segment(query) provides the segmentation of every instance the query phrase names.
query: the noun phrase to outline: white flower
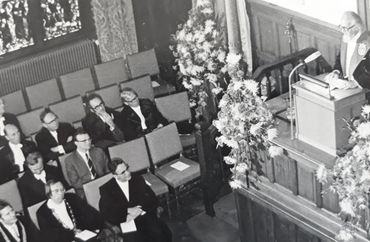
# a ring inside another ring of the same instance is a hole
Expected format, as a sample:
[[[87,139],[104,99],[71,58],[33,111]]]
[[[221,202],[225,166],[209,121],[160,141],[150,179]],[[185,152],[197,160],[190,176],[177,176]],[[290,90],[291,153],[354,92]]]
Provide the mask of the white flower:
[[[365,115],[363,114],[367,115],[370,115],[370,105],[364,105],[362,108],[362,114]]]
[[[269,141],[270,141],[277,137],[278,133],[277,129],[275,128],[271,128],[267,130],[267,137]]]
[[[370,135],[370,122],[364,122],[360,124],[357,129],[359,137],[362,138],[368,138]]]
[[[347,230],[342,230],[344,229],[340,230],[337,236],[335,237],[338,241],[347,242],[353,241],[354,238],[351,232]]]
[[[210,8],[206,8],[200,11],[202,12],[202,13],[206,15],[208,14],[212,14],[213,12],[214,11]]]
[[[320,164],[316,172],[316,176],[319,182],[322,183],[326,183],[327,181],[327,177],[328,173],[327,170],[324,165]]]
[[[245,173],[246,170],[249,170],[249,166],[245,163],[244,162],[242,163],[237,164],[235,168],[237,172],[241,173]]]
[[[235,165],[237,162],[238,161],[234,158],[227,156],[223,158],[225,159],[224,160],[226,164],[231,165]]]
[[[206,20],[205,24],[205,28],[204,32],[207,33],[209,33],[213,31],[213,27],[215,23],[214,21],[210,20]]]
[[[271,157],[275,157],[283,154],[283,149],[280,147],[276,146],[272,145],[274,146],[270,146],[269,149],[269,153]]]
[[[230,179],[229,184],[232,189],[236,189],[241,188],[241,182],[238,180],[231,180]]]
[[[255,136],[257,135],[259,130],[260,130],[262,125],[261,123],[259,123],[251,125],[249,132],[253,135]]]
[[[238,64],[241,58],[241,55],[230,52],[227,56],[226,58],[226,62],[230,65],[234,66]]]
[[[346,198],[339,202],[340,209],[341,207],[341,212],[345,213],[346,214],[352,216],[350,217],[354,217],[356,216],[355,214],[353,205],[351,201],[349,200],[351,199]]]
[[[362,183],[367,180],[369,181],[370,179],[370,171],[366,170],[363,170],[362,175],[360,179],[360,183]]]
[[[244,83],[248,91],[249,90],[253,95],[257,95],[258,91],[259,91],[258,84],[256,81],[252,80],[248,80],[244,81]]]
[[[195,86],[199,86],[202,85],[202,81],[198,79],[192,78],[191,77],[190,82],[191,84]]]
[[[223,89],[219,87],[215,87],[214,89],[213,87],[211,91],[213,91],[211,92],[217,95],[218,94],[222,92],[223,90]]]
[[[225,60],[225,52],[224,51],[220,51],[217,57],[218,61],[220,62],[224,62]]]

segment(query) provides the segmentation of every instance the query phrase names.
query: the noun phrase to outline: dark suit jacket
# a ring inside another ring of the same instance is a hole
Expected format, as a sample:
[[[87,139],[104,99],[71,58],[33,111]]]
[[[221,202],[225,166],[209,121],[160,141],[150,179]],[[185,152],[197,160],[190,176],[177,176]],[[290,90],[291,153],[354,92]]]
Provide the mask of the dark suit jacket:
[[[160,113],[156,107],[153,102],[148,99],[139,99],[142,114],[143,114],[147,128],[145,132],[142,130],[140,118],[131,107],[127,105],[123,105],[123,110],[122,108],[121,114],[123,125],[122,124],[123,131],[125,135],[126,140],[131,140],[139,137],[143,135],[148,132],[150,132],[156,128],[159,124],[163,124],[163,126],[167,125],[168,123],[167,119]]]
[[[45,184],[40,180],[36,179],[32,172],[27,168],[24,175],[18,180],[18,185],[22,199],[24,207],[26,208],[39,202],[43,200],[47,199],[45,192]],[[45,165],[44,168],[46,175],[46,180],[54,179],[57,180],[64,180],[59,172],[58,168],[51,166]]]
[[[69,153],[76,149],[76,147],[73,141],[67,142],[68,137],[73,136],[75,132],[74,127],[70,124],[61,122],[57,130],[59,145],[57,142],[48,130],[44,127],[37,133],[36,138],[37,145],[39,150],[43,157],[46,162],[50,160],[57,160],[59,156],[59,152],[52,152],[50,149],[55,146],[62,145],[66,153]]]
[[[67,156],[65,160],[66,168],[66,172],[69,179],[71,183],[71,186],[75,188],[77,194],[84,198],[84,193],[82,187],[84,183],[91,181],[91,173],[84,160],[76,150],[68,156]],[[108,164],[108,158],[104,151],[100,148],[96,147],[92,147],[89,152],[91,158],[96,172],[97,173],[97,177],[101,177],[109,172],[107,164]]]
[[[22,218],[18,216],[17,215],[18,220],[16,223],[20,236],[21,242],[29,241],[27,240],[30,238],[28,238],[26,230],[26,226]],[[5,242],[7,241],[16,242],[15,238],[12,235],[5,226],[1,223],[0,224],[0,230],[3,232],[0,232],[0,242]],[[6,237],[5,239],[2,233],[4,233]]]
[[[121,118],[119,113],[111,109],[106,107],[106,112],[114,117],[114,122],[116,125],[115,130],[111,131],[108,125],[102,121],[102,119],[93,112],[89,112],[86,117],[82,121],[82,125],[85,131],[89,134],[93,144],[104,149],[119,142],[124,141],[124,135],[121,129],[122,128],[121,123]]]
[[[19,121],[18,120],[16,116],[16,115],[9,113],[4,113],[3,116],[5,118],[4,123],[4,125],[9,124],[13,124],[18,127],[19,130],[21,134],[21,138],[24,139],[24,136],[20,127]],[[8,140],[4,137],[6,136],[0,136],[0,147],[5,146],[8,142]]]
[[[19,171],[19,166],[15,165],[13,152],[12,151],[9,145],[9,143],[7,143],[0,151],[0,184],[4,183],[12,179],[18,178],[17,177],[17,175]],[[36,150],[36,145],[32,142],[27,140],[23,140],[22,143],[23,145],[22,150],[25,157],[31,152]]]
[[[90,230],[101,229],[103,226],[103,221],[101,217],[98,212],[91,207],[75,194],[65,193],[65,199],[70,206],[71,210],[69,210],[67,205],[67,210],[70,216],[73,213],[76,223],[76,227],[82,230],[86,229]],[[73,231],[64,228],[62,224],[56,219],[52,212],[48,207],[46,201],[39,209],[37,212],[37,217],[39,224],[41,232],[43,236],[44,241],[53,242],[69,242],[74,239],[74,235]]]
[[[171,241],[171,233],[168,228],[169,227],[156,217],[156,210],[158,206],[158,201],[154,193],[141,176],[132,175],[132,176],[129,182],[129,196],[130,200],[128,201],[126,197],[120,188],[115,178],[110,179],[107,183],[100,187],[101,198],[99,204],[100,211],[105,220],[115,225],[119,226],[121,223],[126,221],[127,213],[127,209],[134,206],[141,205],[146,214],[140,216],[135,219],[135,223],[137,227],[137,232],[142,241],[160,242]]]

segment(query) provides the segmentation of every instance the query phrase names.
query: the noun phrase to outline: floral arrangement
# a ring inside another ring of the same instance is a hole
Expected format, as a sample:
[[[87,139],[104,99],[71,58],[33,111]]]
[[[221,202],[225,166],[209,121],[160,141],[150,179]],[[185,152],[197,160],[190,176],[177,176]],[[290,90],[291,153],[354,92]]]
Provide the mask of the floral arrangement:
[[[188,90],[190,105],[195,108],[196,114],[199,115],[202,113],[202,109],[207,105],[208,94],[207,89],[210,82],[210,90],[216,94],[222,91],[220,85],[220,81],[224,80],[224,76],[226,71],[225,66],[226,48],[221,34],[216,26],[215,17],[212,1],[208,0],[198,0],[196,7],[189,11],[189,18],[183,25],[179,25],[179,28],[175,35],[172,37],[175,44],[170,47],[176,59],[175,61],[177,65],[178,74],[182,79],[183,86]]]
[[[318,168],[316,176],[321,183],[326,183],[328,178],[334,180],[330,186],[330,191],[336,192],[339,196],[340,216],[344,223],[344,224],[336,239],[340,241],[353,241],[356,227],[360,225],[360,221],[361,215],[368,206],[368,201],[370,193],[370,105],[363,106],[360,119],[356,119],[351,122],[346,122],[351,131],[351,135],[348,142],[354,147],[342,157],[339,157],[332,169],[327,169],[322,165]]]
[[[230,73],[231,81],[219,104],[218,120],[214,120],[213,125],[220,131],[221,136],[217,138],[218,145],[222,146],[225,145],[231,148],[231,152],[224,159],[227,164],[232,165],[233,176],[230,183],[233,188],[237,187],[241,185],[241,177],[248,173],[252,179],[257,180],[260,173],[260,165],[258,160],[254,156],[255,152],[262,150],[268,150],[270,155],[274,157],[282,153],[282,148],[273,145],[270,141],[277,137],[277,130],[274,126],[274,122],[273,115],[266,106],[264,102],[258,95],[258,83],[253,80],[245,80],[243,71],[239,67],[240,55],[229,53],[226,60],[228,73]]]

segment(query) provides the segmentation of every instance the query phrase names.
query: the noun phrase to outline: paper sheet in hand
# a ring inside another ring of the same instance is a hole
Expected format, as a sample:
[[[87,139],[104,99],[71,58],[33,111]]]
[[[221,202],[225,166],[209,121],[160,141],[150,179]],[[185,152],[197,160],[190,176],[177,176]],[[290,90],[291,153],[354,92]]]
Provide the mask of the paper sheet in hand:
[[[122,233],[127,233],[137,231],[136,225],[134,221],[135,220],[129,220],[131,221],[121,223],[120,225]]]
[[[182,171],[188,168],[189,166],[190,168],[190,166],[180,161],[178,161],[174,163],[171,165],[171,167],[180,171]]]
[[[160,85],[158,82],[154,81],[152,81],[152,87],[154,88],[155,87],[159,87]]]
[[[93,232],[88,230],[83,230],[83,231],[76,234],[75,237],[83,241],[86,241],[96,236],[96,233]]]

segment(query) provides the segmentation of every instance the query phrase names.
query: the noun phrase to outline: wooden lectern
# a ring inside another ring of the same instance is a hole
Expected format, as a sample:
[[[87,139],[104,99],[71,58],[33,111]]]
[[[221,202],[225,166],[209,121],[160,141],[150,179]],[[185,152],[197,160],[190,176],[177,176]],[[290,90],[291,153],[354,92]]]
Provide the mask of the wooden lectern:
[[[356,116],[360,115],[362,106],[367,102],[366,97],[367,89],[363,89],[359,88],[343,90],[338,89],[330,91],[328,84],[317,78],[306,75],[300,74],[300,81],[293,85],[296,91],[294,96],[296,115],[296,138],[328,153],[335,156],[338,150],[348,143],[350,132],[346,125],[344,119],[348,120]]]

